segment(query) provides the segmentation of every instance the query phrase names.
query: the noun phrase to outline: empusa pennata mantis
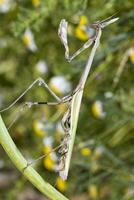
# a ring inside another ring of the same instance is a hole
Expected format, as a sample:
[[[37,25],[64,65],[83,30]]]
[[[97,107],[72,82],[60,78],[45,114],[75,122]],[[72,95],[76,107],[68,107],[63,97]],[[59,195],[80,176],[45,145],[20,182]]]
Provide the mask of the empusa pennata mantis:
[[[61,121],[62,125],[63,128],[65,133],[62,141],[58,148],[59,148],[59,152],[61,155],[59,163],[59,169],[58,169],[60,177],[64,180],[66,180],[67,179],[70,163],[73,148],[75,137],[78,120],[80,107],[83,94],[83,90],[94,58],[95,54],[100,42],[101,32],[102,34],[102,29],[106,26],[118,20],[118,18],[113,18],[113,19],[110,17],[105,20],[101,21],[91,24],[89,24],[88,28],[91,28],[90,27],[95,30],[95,35],[88,40],[83,46],[70,57],[69,54],[69,50],[67,38],[67,29],[68,23],[63,19],[60,24],[58,33],[61,40],[65,48],[65,57],[69,62],[83,51],[94,43],[86,65],[78,84],[71,94],[66,96],[62,98],[59,98],[48,86],[45,81],[41,78],[36,79],[15,101],[6,108],[0,111],[1,112],[5,111],[9,109],[17,103],[30,89],[38,83],[39,86],[42,86],[46,88],[56,100],[56,102],[25,102],[23,106],[22,107],[21,111],[23,111],[25,107],[29,108],[33,106],[42,105],[46,104],[47,105],[52,105],[52,106],[64,103],[67,103],[68,107],[68,108]],[[44,156],[42,156],[38,159],[37,160],[46,156],[45,154]],[[27,167],[32,163],[28,163]]]

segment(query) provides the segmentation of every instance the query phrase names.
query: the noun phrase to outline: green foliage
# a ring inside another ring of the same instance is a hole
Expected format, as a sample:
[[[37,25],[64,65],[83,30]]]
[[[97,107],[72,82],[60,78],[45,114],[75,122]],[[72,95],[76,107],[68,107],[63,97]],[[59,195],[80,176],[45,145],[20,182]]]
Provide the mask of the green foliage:
[[[90,51],[89,49],[84,52],[69,64],[64,60],[64,50],[57,35],[58,27],[61,19],[64,18],[68,20],[70,25],[69,30],[69,44],[72,53],[84,43],[76,38],[75,31],[81,15],[86,15],[91,23],[95,21],[101,20],[115,14],[120,18],[118,22],[104,29],[102,34],[100,47],[97,51],[89,77],[85,88],[80,115],[69,176],[68,183],[67,195],[73,199],[75,192],[80,195],[85,194],[87,199],[89,198],[89,188],[92,183],[98,188],[98,199],[103,200],[107,199],[112,200],[118,199],[129,200],[133,199],[131,193],[134,193],[134,171],[133,167],[134,163],[134,153],[133,149],[134,137],[134,121],[133,117],[134,111],[134,93],[133,84],[134,64],[128,54],[128,57],[118,83],[115,88],[113,82],[115,76],[126,51],[134,46],[134,36],[133,25],[134,17],[133,0],[122,1],[120,0],[101,1],[75,0],[76,1],[66,0],[42,0],[38,7],[34,7],[31,1],[14,1],[12,6],[7,13],[0,13],[0,107],[1,109],[8,105],[22,93],[37,77],[41,76],[48,84],[51,78],[57,75],[62,75],[75,87],[84,68]],[[56,142],[56,123],[62,118],[63,112],[59,107],[50,107],[40,106],[27,111],[20,117],[10,130],[11,135],[18,147],[22,151],[26,158],[36,158],[42,154],[43,146],[43,137],[38,137],[34,132],[33,124],[35,120],[41,121],[46,128],[51,124],[45,131],[49,135],[53,136]],[[43,88],[36,87],[30,92],[11,109],[2,114],[7,126],[14,118],[19,109],[19,105],[26,101],[38,101],[54,100]],[[11,184],[3,189],[0,188],[0,199],[16,199],[15,195],[29,187],[28,183],[23,184],[23,180],[13,197],[12,193],[16,184]],[[26,28],[31,28],[38,50],[34,52],[27,49],[22,41]],[[39,173],[51,183],[54,184],[56,179],[55,173],[44,168],[43,162],[39,162],[37,166]],[[97,100],[101,101],[103,105],[103,110],[106,116],[102,118],[95,118],[92,108],[93,104]],[[4,164],[0,171],[5,172],[12,170],[17,173],[1,149],[0,153],[1,157],[0,159]],[[45,60],[48,67],[48,72],[43,74],[36,70],[36,65],[39,60]],[[86,157],[81,154],[81,149],[87,147],[92,152],[90,156]],[[110,98],[106,98],[106,92],[112,92],[113,96]],[[97,149],[101,149],[102,153],[98,156],[96,156]],[[16,183],[20,178],[16,178]]]

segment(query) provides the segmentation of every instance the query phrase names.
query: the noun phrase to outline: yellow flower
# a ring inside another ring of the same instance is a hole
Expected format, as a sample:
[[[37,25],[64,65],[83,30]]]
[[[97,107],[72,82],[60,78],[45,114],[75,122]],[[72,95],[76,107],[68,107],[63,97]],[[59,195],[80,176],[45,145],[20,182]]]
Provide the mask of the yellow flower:
[[[86,41],[89,37],[85,31],[81,29],[83,28],[80,26],[79,25],[76,29],[76,37],[81,40],[84,41]]]
[[[90,156],[92,152],[90,148],[82,148],[81,150],[81,154],[84,156]]]
[[[134,62],[134,49],[132,49],[130,53],[130,59],[133,64]]]
[[[66,191],[67,189],[67,183],[64,181],[59,177],[56,179],[56,185],[57,189],[58,189],[62,192]]]
[[[33,34],[29,28],[28,27],[25,31],[24,36],[23,34],[22,40],[24,44],[29,50],[33,52],[37,51],[37,47],[35,43]]]
[[[40,0],[32,0],[32,4],[34,7],[38,7],[40,4],[41,3]]]
[[[30,39],[31,38],[26,35],[24,35],[23,40],[24,45],[27,46],[29,45],[31,41]]]
[[[87,25],[88,24],[88,20],[86,16],[82,15],[79,22],[79,25]]]
[[[51,78],[50,81],[49,85],[54,92],[60,95],[63,94],[67,93],[71,91],[71,85],[69,81],[64,78],[66,77],[62,76],[55,76]]]
[[[98,195],[98,190],[95,184],[91,184],[88,189],[90,198],[94,200],[97,199]]]
[[[61,95],[60,89],[57,87],[56,87],[51,81],[49,85],[50,87],[56,94]]]
[[[94,117],[98,118],[102,118],[106,115],[105,114],[103,111],[103,107],[102,102],[97,100],[98,101],[95,101],[92,105],[91,109],[94,116]]]
[[[33,123],[33,128],[36,135],[42,137],[45,135],[46,135],[46,133],[43,128],[43,124],[40,122],[36,120],[34,120]]]
[[[55,165],[55,163],[51,156],[52,155],[48,155],[48,156],[44,158],[43,162],[44,166],[47,170],[51,170],[50,171],[54,169]]]
[[[88,21],[86,17],[87,16],[81,16],[79,23],[76,29],[76,33],[75,33],[77,38],[78,38],[83,41],[87,40],[89,37],[85,30],[84,29],[84,25],[85,27],[88,23]]]

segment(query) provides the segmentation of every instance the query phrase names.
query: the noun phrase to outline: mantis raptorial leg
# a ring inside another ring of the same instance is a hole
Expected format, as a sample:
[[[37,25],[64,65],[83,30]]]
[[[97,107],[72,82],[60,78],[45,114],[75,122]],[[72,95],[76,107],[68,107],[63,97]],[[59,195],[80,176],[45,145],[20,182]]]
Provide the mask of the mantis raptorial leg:
[[[112,18],[115,14],[111,16],[104,20],[96,22],[96,23],[91,24],[87,25],[95,29],[96,33],[96,34],[87,40],[80,49],[79,49],[71,56],[70,56],[68,43],[67,34],[68,22],[64,19],[61,20],[58,31],[58,34],[65,49],[65,57],[68,62],[71,62],[72,60],[86,49],[90,47],[92,45],[96,38],[98,33],[99,27],[100,25],[100,28],[103,28],[108,25],[116,21],[119,18],[113,18],[112,20]]]
[[[67,36],[67,32],[68,22],[64,19],[62,20],[61,20],[58,31],[58,34],[60,38],[62,43],[63,43],[65,50],[65,57],[68,62],[70,62],[77,56],[90,46],[92,45],[90,44],[92,44],[94,40],[93,38],[88,40],[85,44],[84,42],[84,45],[79,49],[71,56],[69,54],[69,50]]]

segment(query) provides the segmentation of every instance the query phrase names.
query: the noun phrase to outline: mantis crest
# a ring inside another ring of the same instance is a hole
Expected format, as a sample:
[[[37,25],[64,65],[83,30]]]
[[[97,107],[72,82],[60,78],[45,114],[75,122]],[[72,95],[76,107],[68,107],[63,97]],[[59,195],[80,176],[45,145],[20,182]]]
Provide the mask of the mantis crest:
[[[57,101],[53,102],[25,102],[20,111],[21,113],[26,108],[31,108],[32,106],[43,105],[48,105],[53,106],[64,103],[67,103],[68,107],[61,121],[61,123],[65,133],[61,142],[61,143],[58,148],[59,149],[58,151],[61,155],[58,168],[59,176],[64,180],[66,180],[68,176],[69,166],[70,168],[70,162],[72,154],[75,138],[76,131],[77,127],[80,108],[83,94],[83,90],[85,86],[86,81],[88,77],[93,60],[97,49],[99,45],[102,32],[102,29],[108,25],[118,20],[118,18],[113,18],[109,17],[107,19],[93,23],[88,25],[88,29],[90,27],[95,30],[95,35],[94,35],[88,39],[88,41],[84,43],[84,45],[71,56],[69,54],[69,49],[67,35],[67,30],[68,24],[66,20],[62,19],[59,26],[58,34],[65,49],[65,57],[68,62],[70,62],[77,56],[86,49],[93,44],[93,46],[85,67],[82,74],[78,84],[71,94],[66,96],[62,98],[60,98],[53,92],[42,78],[38,78],[17,98],[14,102],[4,109],[0,111],[1,112],[5,111],[9,109],[17,103],[31,88],[37,84],[39,85],[37,86],[42,86],[47,89],[50,93],[55,99]],[[35,161],[41,159],[46,156],[42,155],[40,158],[35,160]],[[28,167],[28,166],[33,163],[29,163],[26,167]],[[13,122],[13,124],[16,120],[16,118]],[[57,149],[56,147],[55,150]]]

